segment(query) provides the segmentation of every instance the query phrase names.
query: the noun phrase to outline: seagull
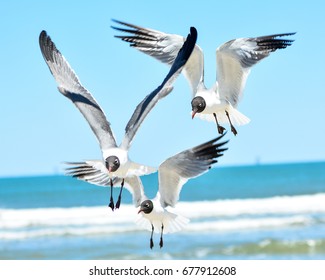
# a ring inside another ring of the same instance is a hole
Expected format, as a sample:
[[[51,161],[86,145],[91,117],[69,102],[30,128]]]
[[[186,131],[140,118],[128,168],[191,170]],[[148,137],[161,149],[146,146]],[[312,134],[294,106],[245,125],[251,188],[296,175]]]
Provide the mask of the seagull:
[[[145,194],[143,185],[139,176],[132,176],[125,178],[125,187],[132,195],[134,204],[138,209],[139,218],[136,223],[151,232],[150,239],[150,249],[154,248],[153,235],[154,232],[160,233],[160,238],[159,247],[163,248],[163,233],[171,233],[179,231],[184,228],[189,221],[188,219],[174,212],[173,209],[179,200],[179,196],[183,186],[189,179],[197,177],[207,172],[216,161],[218,157],[223,156],[223,152],[228,149],[223,147],[228,141],[221,142],[221,138],[226,134],[220,136],[193,148],[185,150],[167,159],[161,163],[158,169],[158,177],[159,185],[157,195],[152,199],[148,199]],[[102,172],[104,165],[99,161],[97,165],[87,162],[82,162],[77,164],[72,168],[66,168],[67,174],[97,185],[106,186],[109,180],[107,172]]]
[[[204,83],[204,58],[202,49],[197,45],[185,66],[183,73],[188,81],[192,91],[192,119],[196,116],[208,121],[215,121],[217,126],[218,133],[222,134],[225,129],[220,123],[229,123],[233,134],[237,136],[237,131],[234,125],[244,125],[250,122],[250,119],[236,109],[242,97],[247,78],[252,67],[271,53],[279,49],[283,49],[291,45],[293,41],[282,37],[294,35],[296,33],[284,33],[252,38],[240,38],[231,40],[223,44],[216,49],[216,59],[218,79],[211,88],[207,88]],[[129,34],[115,37],[129,43],[131,47],[149,55],[166,64],[171,65],[175,59],[178,51],[185,39],[180,35],[164,33],[153,29],[146,28],[116,20],[112,21],[124,27],[118,27],[112,26],[113,29]]]
[[[151,167],[136,163],[129,159],[128,152],[134,137],[140,126],[147,115],[160,99],[168,95],[173,89],[173,83],[180,73],[183,67],[190,55],[195,45],[197,37],[197,32],[195,28],[191,26],[190,33],[182,46],[179,50],[175,60],[169,72],[163,81],[161,85],[143,99],[137,106],[125,128],[125,135],[121,144],[117,146],[110,124],[101,108],[92,95],[81,83],[73,70],[45,31],[41,32],[39,38],[40,48],[45,61],[58,85],[59,92],[72,101],[86,119],[93,132],[97,138],[102,152],[103,161],[87,161],[88,164],[93,163],[95,167],[100,166],[102,173],[108,175],[111,191],[109,207],[114,211],[113,188],[113,178],[121,178],[121,187],[118,199],[115,205],[116,209],[120,207],[122,190],[124,183],[124,179],[130,176],[139,176],[155,172],[156,168]]]

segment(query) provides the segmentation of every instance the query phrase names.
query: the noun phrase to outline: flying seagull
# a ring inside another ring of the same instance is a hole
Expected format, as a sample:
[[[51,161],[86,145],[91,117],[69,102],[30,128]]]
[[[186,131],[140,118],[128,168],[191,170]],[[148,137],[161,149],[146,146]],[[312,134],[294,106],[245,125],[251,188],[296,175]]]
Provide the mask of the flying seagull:
[[[95,167],[100,164],[102,172],[108,176],[111,189],[111,193],[109,206],[114,211],[113,188],[113,178],[121,178],[121,188],[115,208],[119,208],[121,200],[121,196],[124,183],[124,179],[130,176],[139,176],[155,172],[156,168],[151,167],[136,163],[129,159],[128,154],[131,144],[136,133],[143,121],[147,115],[160,99],[169,94],[173,90],[172,84],[178,76],[187,60],[191,54],[196,42],[197,36],[197,32],[195,28],[191,26],[190,33],[182,46],[179,50],[175,60],[169,72],[161,84],[151,93],[144,98],[142,102],[138,104],[125,129],[125,136],[120,146],[117,146],[115,138],[111,129],[110,124],[99,105],[88,90],[82,86],[78,78],[73,70],[45,31],[41,32],[39,38],[40,49],[49,68],[58,85],[58,90],[66,97],[72,101],[86,119],[97,139],[101,148],[103,160],[99,162],[95,161]]]
[[[217,80],[213,86],[208,89],[204,83],[204,59],[202,50],[197,44],[185,66],[183,73],[188,81],[192,91],[192,118],[196,116],[209,121],[215,121],[217,126],[218,131],[221,135],[225,129],[220,123],[229,123],[233,134],[237,136],[237,131],[234,126],[247,124],[251,120],[237,110],[238,104],[242,97],[247,78],[252,67],[271,53],[279,49],[283,49],[291,45],[293,41],[283,37],[294,35],[296,33],[284,33],[252,38],[241,38],[232,40],[223,44],[216,49]],[[116,23],[122,25],[122,27],[111,27],[114,29],[128,34],[115,37],[127,42],[136,49],[153,57],[166,64],[171,65],[175,59],[178,51],[185,39],[179,35],[165,33],[116,20],[112,20]]]
[[[217,162],[217,158],[223,155],[223,152],[228,149],[223,147],[228,141],[220,142],[224,134],[218,137],[200,145],[179,153],[165,160],[158,168],[158,175],[159,185],[157,195],[152,199],[148,199],[145,194],[143,185],[139,176],[132,176],[125,178],[125,187],[129,190],[133,197],[133,202],[138,209],[138,213],[141,215],[137,222],[141,226],[151,231],[150,242],[150,249],[154,247],[153,236],[154,232],[160,233],[160,248],[163,247],[163,233],[172,233],[180,230],[188,223],[188,219],[170,210],[170,207],[175,207],[179,199],[180,193],[184,184],[190,179],[201,175],[209,170],[213,164]],[[73,168],[67,168],[67,174],[97,185],[106,186],[109,180],[107,172],[102,172],[104,166],[101,161],[96,165],[90,162],[84,162],[75,164]]]

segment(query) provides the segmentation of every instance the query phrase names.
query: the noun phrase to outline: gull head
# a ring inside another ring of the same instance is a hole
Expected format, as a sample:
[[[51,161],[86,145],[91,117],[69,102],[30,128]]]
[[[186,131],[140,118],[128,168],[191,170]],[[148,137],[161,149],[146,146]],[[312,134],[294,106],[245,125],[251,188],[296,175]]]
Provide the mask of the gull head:
[[[200,113],[205,109],[206,105],[206,103],[203,97],[199,96],[195,97],[194,97],[191,102],[192,110],[192,119],[193,119],[196,113]]]
[[[105,159],[105,165],[108,171],[111,172],[115,172],[120,166],[120,161],[118,157],[114,156],[110,156]]]
[[[152,212],[153,208],[153,202],[150,200],[146,200],[144,201],[140,204],[140,208],[138,212],[138,214],[142,212],[146,214],[148,214]]]

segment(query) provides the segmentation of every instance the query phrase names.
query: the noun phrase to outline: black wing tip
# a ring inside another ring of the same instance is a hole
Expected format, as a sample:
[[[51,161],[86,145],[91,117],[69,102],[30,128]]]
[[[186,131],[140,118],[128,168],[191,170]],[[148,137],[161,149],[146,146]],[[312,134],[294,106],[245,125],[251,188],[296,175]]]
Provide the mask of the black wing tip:
[[[213,160],[218,157],[223,156],[223,152],[227,150],[228,150],[228,148],[223,146],[225,145],[230,141],[228,140],[222,142],[218,141],[223,138],[226,134],[225,132],[224,134],[193,148],[192,150],[193,154],[194,157],[198,158],[202,158],[208,160],[210,160],[210,164],[214,163]]]
[[[73,162],[66,161],[62,162],[62,164],[69,165],[75,165],[86,164],[86,162],[84,161],[77,161]]]
[[[288,32],[286,33],[280,33],[272,35],[271,36],[275,37],[279,37],[292,36],[296,34],[298,32]]]
[[[120,27],[118,27],[111,25],[110,27],[113,29],[118,30],[116,31],[127,32],[132,32],[130,33],[138,31],[143,28],[142,27],[132,24],[115,19],[111,19],[113,22],[121,25],[124,26],[125,26],[133,29],[128,29]]]
[[[198,33],[196,28],[192,26],[191,25],[190,30],[191,35],[197,37]]]
[[[43,30],[40,32],[39,39],[40,44],[42,43],[48,45],[51,43],[53,44],[53,43],[50,36],[48,35],[47,31]]]
[[[127,26],[131,26],[133,25],[126,22],[112,18],[111,17],[111,21],[113,21],[115,23]]]
[[[57,53],[57,54],[61,55],[60,51],[59,51],[54,43],[51,38],[45,30],[43,30],[40,32],[39,39],[39,45],[44,58],[46,61],[50,61],[53,62],[53,53]]]
[[[39,42],[40,46],[44,45],[46,42],[46,41],[50,39],[50,38],[45,30],[42,30],[40,33],[39,38]]]
[[[47,36],[47,32],[44,30],[43,29],[40,33],[39,37],[42,38],[48,37]]]
[[[271,51],[274,51],[278,49],[284,49],[287,47],[292,45],[292,43],[296,40],[292,39],[284,38],[283,37],[295,35],[297,33],[295,32],[292,32],[288,33],[282,33],[265,36],[257,37],[256,40],[259,47],[263,49],[267,49]]]
[[[111,22],[112,21],[116,23],[121,23],[121,21],[113,18],[111,18]]]
[[[221,146],[222,145],[223,145],[229,142],[229,140],[223,141],[225,142],[218,143],[216,143],[220,141],[218,140],[221,140],[227,133],[228,132],[224,132],[224,133],[204,143],[196,147],[198,147],[198,148],[202,146],[206,146],[213,145],[215,143]]]
[[[176,58],[175,59],[173,65],[175,65],[175,62],[178,60],[178,57],[182,57],[179,60],[183,61],[180,64],[184,65],[187,61],[188,59],[191,55],[195,47],[195,46],[197,39],[197,35],[198,35],[197,31],[195,27],[190,27],[190,32],[187,36],[186,40],[184,41],[183,45],[179,51]]]
[[[292,36],[296,34],[298,32],[289,32],[287,33],[280,33],[269,35],[258,37],[256,38],[260,38],[262,39],[264,38],[275,39],[283,37]],[[290,41],[292,41],[292,39],[287,39]]]

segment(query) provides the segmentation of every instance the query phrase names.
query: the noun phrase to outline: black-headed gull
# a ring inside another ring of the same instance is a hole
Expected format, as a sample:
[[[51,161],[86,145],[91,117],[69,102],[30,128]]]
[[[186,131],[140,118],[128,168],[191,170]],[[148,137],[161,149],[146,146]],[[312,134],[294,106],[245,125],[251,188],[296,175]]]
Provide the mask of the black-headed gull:
[[[293,35],[294,33],[283,33],[252,38],[241,38],[232,40],[225,43],[216,49],[217,74],[218,76],[216,83],[209,89],[204,85],[204,59],[202,50],[197,44],[185,67],[183,72],[189,83],[192,91],[192,117],[197,116],[203,119],[216,122],[219,134],[222,134],[225,128],[220,125],[220,123],[229,123],[234,136],[238,133],[233,125],[242,125],[246,124],[251,120],[237,110],[238,104],[242,97],[247,78],[252,67],[258,62],[266,57],[271,53],[279,49],[283,49],[291,45],[293,41],[282,37]],[[181,35],[169,34],[120,21],[114,20],[112,21],[129,28],[111,27],[122,32],[128,33],[128,35],[114,36],[130,43],[134,48],[155,58],[164,63],[171,65],[175,59],[178,51],[185,39]]]
[[[143,99],[138,105],[126,126],[124,139],[118,147],[109,123],[103,111],[91,94],[86,88],[82,86],[77,76],[45,31],[40,32],[39,41],[42,54],[50,70],[58,85],[58,90],[66,97],[70,99],[79,110],[85,118],[96,136],[102,152],[103,161],[101,165],[101,171],[108,175],[111,188],[111,194],[109,206],[114,210],[114,203],[112,195],[113,189],[113,178],[117,177],[122,179],[120,193],[115,208],[119,208],[121,199],[121,195],[125,178],[132,176],[139,176],[155,172],[156,168],[151,167],[136,163],[130,160],[128,156],[128,152],[133,139],[141,124],[147,115],[160,99],[169,94],[173,89],[172,84],[178,76],[191,53],[195,45],[197,37],[197,32],[195,28],[191,27],[189,35],[180,50],[169,72],[161,85]]]
[[[129,190],[133,197],[133,201],[138,210],[141,215],[137,221],[139,225],[151,231],[150,242],[150,248],[154,247],[153,238],[154,231],[160,234],[160,240],[159,245],[163,248],[163,233],[172,233],[181,230],[188,223],[188,219],[174,212],[171,207],[175,207],[176,203],[178,202],[180,193],[184,184],[190,179],[201,175],[209,170],[213,164],[217,162],[217,158],[223,155],[223,152],[228,149],[223,147],[228,141],[220,142],[224,134],[215,139],[179,153],[167,159],[159,165],[158,172],[159,187],[155,198],[149,200],[145,194],[141,179],[137,176],[132,176],[125,178],[125,187]],[[98,161],[96,165],[94,162],[86,162],[76,163],[73,169],[67,167],[67,174],[97,185],[106,186],[110,180],[106,172],[102,172],[104,166],[102,162]]]

